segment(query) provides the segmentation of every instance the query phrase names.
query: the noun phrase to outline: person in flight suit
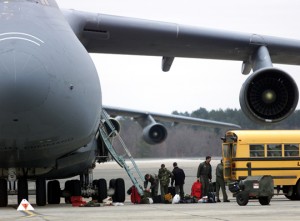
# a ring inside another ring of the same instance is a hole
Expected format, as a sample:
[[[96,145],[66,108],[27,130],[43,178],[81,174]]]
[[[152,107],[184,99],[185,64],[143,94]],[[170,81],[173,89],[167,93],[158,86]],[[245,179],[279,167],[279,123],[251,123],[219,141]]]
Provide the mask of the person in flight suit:
[[[223,202],[231,202],[228,199],[227,193],[226,193],[224,177],[223,170],[223,161],[221,158],[221,162],[217,165],[216,170],[216,194],[217,202],[221,202],[219,198],[219,194],[220,188],[221,188],[223,196]]]
[[[206,156],[206,160],[203,162],[199,164],[197,172],[197,180],[199,180],[201,182],[202,186],[202,196],[207,196],[209,191],[209,183],[211,182],[212,176],[212,168],[210,164],[211,158],[210,156]]]

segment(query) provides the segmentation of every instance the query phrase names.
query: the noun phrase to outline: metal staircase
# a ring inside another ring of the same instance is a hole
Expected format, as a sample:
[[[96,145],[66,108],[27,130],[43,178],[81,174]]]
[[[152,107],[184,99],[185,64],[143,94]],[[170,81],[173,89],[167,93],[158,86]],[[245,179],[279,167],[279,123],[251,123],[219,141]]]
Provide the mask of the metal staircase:
[[[100,124],[99,131],[104,142],[108,150],[115,161],[123,168],[124,168],[127,173],[133,184],[137,189],[140,195],[143,196],[144,192],[143,193],[143,188],[139,184],[135,176],[134,177],[134,172],[138,175],[142,182],[144,182],[144,177],[141,173],[134,160],[132,156],[118,132],[114,127],[110,120],[109,121],[109,116],[107,112],[103,109],[102,108],[101,120]],[[112,143],[112,139],[118,139],[121,145],[124,149],[125,150],[125,154],[123,155],[119,155],[116,151]],[[126,158],[127,158],[131,161],[132,165],[131,169],[127,164],[126,165],[125,158]],[[107,125],[111,129],[109,130],[107,129]],[[108,135],[107,131],[111,131]]]

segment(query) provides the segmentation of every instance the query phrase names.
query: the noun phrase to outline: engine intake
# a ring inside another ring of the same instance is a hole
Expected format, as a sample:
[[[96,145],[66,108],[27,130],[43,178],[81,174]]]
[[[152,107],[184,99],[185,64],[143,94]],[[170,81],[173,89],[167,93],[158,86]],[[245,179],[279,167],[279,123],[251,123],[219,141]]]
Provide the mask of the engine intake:
[[[241,89],[239,99],[240,97],[240,102],[241,108],[246,115],[252,120],[262,123],[273,123],[278,122],[288,117],[292,113],[293,113],[297,105],[299,95],[297,86],[295,82],[292,77],[285,72],[279,69],[271,67],[260,69],[255,72],[246,80]]]
[[[143,139],[149,144],[158,144],[163,142],[167,137],[167,129],[162,124],[158,123],[154,123],[147,126],[143,129]]]

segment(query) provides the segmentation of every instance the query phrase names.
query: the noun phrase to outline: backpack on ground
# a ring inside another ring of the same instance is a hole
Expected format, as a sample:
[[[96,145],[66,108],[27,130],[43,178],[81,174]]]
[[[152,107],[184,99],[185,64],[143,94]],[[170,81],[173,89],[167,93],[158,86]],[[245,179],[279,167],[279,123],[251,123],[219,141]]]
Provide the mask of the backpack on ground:
[[[138,192],[137,188],[133,185],[131,188],[131,202],[135,204],[140,204],[141,202],[141,197],[139,193]]]
[[[191,196],[196,197],[198,200],[202,198],[202,186],[201,182],[197,180],[197,181],[194,182],[191,189]]]
[[[215,197],[215,193],[213,192],[208,192],[208,194],[207,198],[208,196],[207,201],[209,203],[216,203]]]

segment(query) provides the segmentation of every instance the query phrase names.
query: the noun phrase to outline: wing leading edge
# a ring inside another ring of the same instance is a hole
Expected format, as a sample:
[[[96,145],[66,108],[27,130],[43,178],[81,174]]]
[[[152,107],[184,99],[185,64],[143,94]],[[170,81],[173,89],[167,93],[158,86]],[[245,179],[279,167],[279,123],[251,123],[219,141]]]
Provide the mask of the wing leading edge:
[[[136,120],[142,119],[146,119],[149,116],[151,116],[156,120],[178,124],[178,123],[185,124],[201,126],[209,127],[224,128],[241,128],[239,125],[223,122],[204,119],[188,117],[177,115],[154,113],[155,112],[142,111],[134,110],[123,108],[119,108],[108,106],[103,106],[103,107],[107,112],[107,113],[113,117],[120,116],[127,116],[132,118]]]
[[[162,71],[168,71],[169,70],[175,57],[205,58],[210,59],[233,60],[238,60],[242,61],[242,74],[249,74],[253,69],[253,72],[243,85],[239,96],[241,108],[247,117],[254,121],[265,124],[280,122],[292,114],[297,106],[298,102],[299,94],[297,85],[287,72],[273,67],[273,63],[296,65],[300,65],[300,40],[283,38],[253,34],[233,32],[194,27],[163,22],[108,15],[75,11],[64,11],[65,16],[73,30],[88,52],[97,53],[126,54],[139,55],[162,56]]]
[[[298,40],[252,34],[209,29],[171,23],[147,20],[125,17],[93,13],[83,12],[72,10],[63,10],[65,16],[75,33],[88,51],[92,53],[101,53],[122,54],[143,55],[173,57],[183,57],[248,61],[254,52],[261,46],[266,46],[268,50],[273,63],[300,65],[300,41]]]

